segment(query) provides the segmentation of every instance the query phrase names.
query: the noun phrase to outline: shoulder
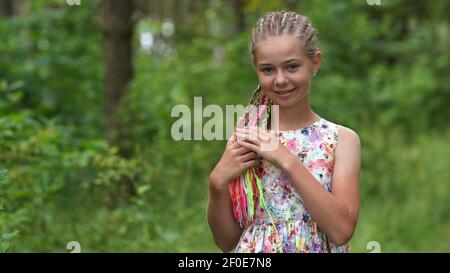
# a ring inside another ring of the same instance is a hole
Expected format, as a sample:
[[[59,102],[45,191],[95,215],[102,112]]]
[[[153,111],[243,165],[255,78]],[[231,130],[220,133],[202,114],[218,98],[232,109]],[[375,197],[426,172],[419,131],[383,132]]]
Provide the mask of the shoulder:
[[[326,120],[325,119],[325,124],[326,122],[331,133],[333,132],[335,144],[336,144],[335,151],[335,161],[345,162],[354,164],[358,165],[361,159],[361,142],[358,133],[351,129],[342,125]],[[340,160],[344,158],[346,160]]]
[[[347,127],[341,125],[337,125],[338,131],[338,136],[337,145],[335,153],[335,157],[339,162],[339,159],[345,158],[347,162],[359,163],[361,159],[361,142],[358,133],[351,129]]]
[[[360,138],[358,134],[353,130],[347,127],[341,125],[337,125],[338,131],[338,145],[343,142],[354,145],[361,146]]]

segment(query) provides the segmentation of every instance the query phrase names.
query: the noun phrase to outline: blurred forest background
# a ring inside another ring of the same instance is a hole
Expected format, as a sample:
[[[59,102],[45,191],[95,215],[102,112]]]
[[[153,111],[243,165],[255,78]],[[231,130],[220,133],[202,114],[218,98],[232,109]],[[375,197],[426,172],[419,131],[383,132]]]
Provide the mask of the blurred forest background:
[[[311,90],[311,101],[314,109],[325,118],[352,128],[358,132],[362,140],[363,160],[361,176],[361,207],[358,225],[350,244],[353,252],[370,252],[366,245],[371,241],[379,241],[382,252],[450,252],[450,225],[449,128],[450,106],[449,54],[450,42],[450,1],[381,0],[380,5],[368,5],[367,0],[293,0],[289,1],[241,0],[179,0],[155,1],[81,0],[78,6],[75,0],[0,0],[0,252],[68,252],[66,246],[69,241],[79,241],[82,252],[218,252],[206,222],[209,174],[223,152],[225,141],[174,141],[169,132],[176,119],[170,116],[172,107],[178,104],[193,105],[193,96],[202,96],[204,105],[246,104],[258,80],[250,64],[247,46],[252,24],[263,13],[273,10],[291,10],[307,14],[317,28],[324,60]]]

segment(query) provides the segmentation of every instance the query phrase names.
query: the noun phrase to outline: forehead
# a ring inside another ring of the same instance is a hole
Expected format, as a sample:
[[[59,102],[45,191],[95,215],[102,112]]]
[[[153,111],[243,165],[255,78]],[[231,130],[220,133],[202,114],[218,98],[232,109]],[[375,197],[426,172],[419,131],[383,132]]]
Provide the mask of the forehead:
[[[290,59],[296,59],[305,60],[307,56],[303,48],[303,43],[299,39],[292,35],[281,35],[283,36],[270,37],[257,43],[255,49],[256,64],[264,63],[277,64],[282,63]]]

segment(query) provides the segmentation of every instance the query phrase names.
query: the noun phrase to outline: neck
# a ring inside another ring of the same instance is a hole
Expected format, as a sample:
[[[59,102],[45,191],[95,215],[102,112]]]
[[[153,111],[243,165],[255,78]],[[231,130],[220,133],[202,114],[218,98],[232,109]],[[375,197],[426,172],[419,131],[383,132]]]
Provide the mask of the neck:
[[[319,118],[320,118],[312,109],[309,104],[308,97],[306,97],[298,103],[290,107],[279,107],[279,130],[283,131],[286,130],[293,130],[304,127],[308,126]]]

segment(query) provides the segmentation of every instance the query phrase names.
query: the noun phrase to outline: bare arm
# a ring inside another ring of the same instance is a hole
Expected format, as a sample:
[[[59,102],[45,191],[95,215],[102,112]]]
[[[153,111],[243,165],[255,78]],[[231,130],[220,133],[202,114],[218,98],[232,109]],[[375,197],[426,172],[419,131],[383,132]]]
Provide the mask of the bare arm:
[[[239,241],[242,231],[241,227],[235,219],[233,214],[231,196],[228,186],[231,181],[243,173],[247,169],[256,164],[256,154],[248,149],[237,144],[234,136],[232,136],[229,141],[222,157],[213,170],[209,178],[209,187],[210,191],[207,212],[207,220],[216,243],[223,252],[228,252],[235,248]]]
[[[214,178],[210,178],[210,191],[207,215],[208,223],[212,232],[215,242],[223,252],[229,252],[238,244],[242,231],[238,223],[234,218],[232,208],[231,197],[228,188],[222,189],[214,187]]]

